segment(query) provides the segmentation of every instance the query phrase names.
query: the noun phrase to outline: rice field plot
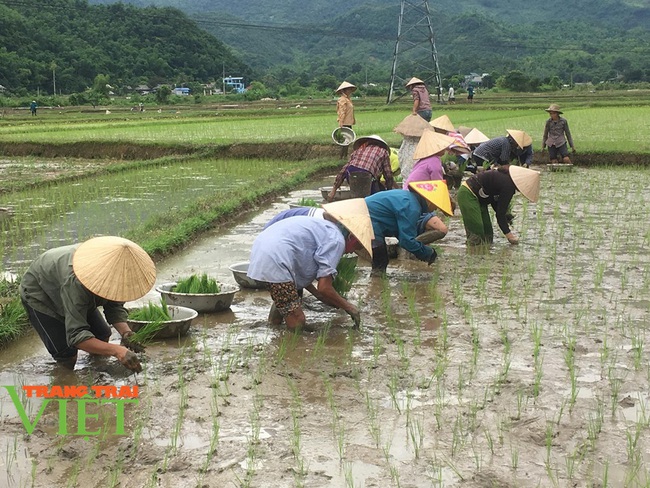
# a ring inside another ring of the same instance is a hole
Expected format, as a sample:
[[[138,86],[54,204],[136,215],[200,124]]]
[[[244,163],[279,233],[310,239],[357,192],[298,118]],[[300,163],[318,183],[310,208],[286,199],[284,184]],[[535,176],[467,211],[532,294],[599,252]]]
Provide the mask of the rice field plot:
[[[511,246],[498,234],[491,250],[467,251],[460,217],[450,219],[450,234],[438,243],[439,257],[433,266],[401,258],[389,264],[387,280],[370,276],[368,263],[360,263],[360,275],[347,296],[362,309],[362,327],[354,332],[347,315],[320,307],[306,296],[306,311],[315,331],[296,334],[264,325],[270,302],[268,292],[243,292],[228,315],[202,318],[188,339],[149,346],[143,375],[126,377],[111,362],[77,370],[74,377],[57,377],[43,357],[10,364],[0,373],[17,384],[36,381],[33,376],[48,375],[53,383],[98,382],[140,384],[140,405],[128,411],[128,434],[103,438],[57,437],[46,426],[58,416],[54,408],[43,413],[43,428],[25,443],[21,423],[5,417],[0,452],[19,483],[40,487],[58,484],[97,486],[252,486],[269,487],[318,486],[345,487],[378,486],[484,487],[547,486],[647,486],[650,482],[650,359],[646,347],[650,310],[650,224],[645,216],[650,197],[637,189],[650,186],[650,170],[643,168],[597,168],[566,173],[543,173],[540,201],[534,205],[517,198],[515,228],[521,238],[520,246]],[[198,263],[221,254],[222,237],[217,235],[199,251],[186,250],[188,261]],[[102,379],[86,377],[95,368],[102,369]]]
[[[146,144],[226,145],[240,143],[263,143],[294,142],[331,144],[331,133],[336,124],[335,114],[310,113],[309,106],[280,115],[259,117],[241,116],[188,117],[176,119],[152,117],[142,121],[124,120],[100,120],[77,122],[47,122],[43,124],[15,125],[0,126],[0,142],[66,143],[95,141]],[[650,153],[650,143],[645,136],[647,129],[647,106],[596,107],[564,108],[579,152],[631,153]],[[465,107],[434,107],[434,117],[446,113],[454,124],[478,128],[490,137],[505,135],[507,129],[519,129],[527,131],[533,137],[534,149],[539,150],[545,122],[549,115],[543,110],[548,104],[541,101],[538,109],[520,108],[511,106],[469,109]],[[358,135],[379,134],[394,146],[399,146],[402,138],[392,130],[409,112],[403,107],[390,106],[377,110],[359,112],[354,129]],[[66,130],[60,130],[63,124]]]
[[[0,252],[5,270],[16,272],[44,249],[81,241],[94,235],[123,235],[135,232],[140,241],[157,232],[153,229],[138,235],[136,230],[154,222],[162,216],[168,216],[162,225],[172,225],[179,220],[192,218],[186,214],[203,201],[210,203],[205,208],[219,202],[227,202],[246,189],[267,187],[269,180],[280,181],[297,174],[304,169],[304,164],[296,162],[261,160],[211,160],[160,161],[160,164],[133,168],[118,172],[0,195],[0,207],[9,206],[13,211],[13,216],[0,220]],[[317,169],[322,162],[312,165]]]

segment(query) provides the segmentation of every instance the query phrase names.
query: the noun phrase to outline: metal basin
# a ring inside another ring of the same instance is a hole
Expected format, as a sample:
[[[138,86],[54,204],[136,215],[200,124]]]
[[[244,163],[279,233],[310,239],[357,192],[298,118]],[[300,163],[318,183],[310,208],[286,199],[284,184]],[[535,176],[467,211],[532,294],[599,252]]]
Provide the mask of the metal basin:
[[[242,262],[231,265],[229,268],[233,274],[235,280],[242,288],[257,289],[264,289],[268,288],[268,284],[251,278],[247,276],[249,262]]]
[[[219,283],[220,289],[220,293],[208,294],[176,293],[172,289],[178,284],[175,282],[163,284],[155,288],[160,293],[167,304],[190,308],[200,313],[207,313],[218,312],[226,310],[231,306],[235,293],[241,289],[238,286],[229,284]]]
[[[164,322],[164,326],[154,334],[154,338],[171,338],[186,335],[190,327],[192,320],[196,318],[198,314],[195,310],[186,307],[170,305],[168,308],[171,320]],[[127,319],[127,323],[135,333],[150,322]]]
[[[349,187],[346,186],[342,186],[336,191],[335,196],[333,201],[337,201],[344,200],[352,198],[352,194]],[[332,185],[328,187],[324,187],[318,188],[321,192],[323,199],[327,200],[329,194],[332,189]]]

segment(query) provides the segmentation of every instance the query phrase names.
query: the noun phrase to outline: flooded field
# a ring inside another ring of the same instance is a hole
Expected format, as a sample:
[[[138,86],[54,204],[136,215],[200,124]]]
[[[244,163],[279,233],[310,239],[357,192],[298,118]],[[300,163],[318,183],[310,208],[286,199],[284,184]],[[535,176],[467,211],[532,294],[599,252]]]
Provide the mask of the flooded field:
[[[12,218],[0,219],[0,251],[5,271],[19,272],[44,249],[79,241],[95,235],[119,234],[166,212],[181,212],[202,199],[212,198],[227,201],[233,191],[245,185],[256,187],[273,178],[279,179],[298,170],[303,163],[293,162],[273,164],[263,160],[253,159],[234,161],[208,159],[210,160],[172,161],[161,163],[75,181],[68,181],[47,187],[41,187],[0,195],[0,207],[11,208]],[[50,160],[50,170],[60,175],[63,171]]]
[[[532,205],[517,197],[515,227],[522,243],[513,247],[500,235],[491,249],[471,253],[465,248],[463,227],[458,214],[449,221],[450,234],[437,246],[439,257],[432,267],[401,255],[389,265],[387,280],[370,276],[370,263],[361,262],[360,275],[349,296],[362,310],[362,327],[356,332],[348,316],[322,305],[306,295],[306,311],[312,327],[298,335],[265,325],[271,299],[266,291],[241,290],[229,312],[199,316],[187,338],[157,342],[146,348],[144,373],[132,376],[114,360],[82,357],[74,373],[58,370],[33,334],[25,337],[0,356],[0,385],[106,385],[139,387],[138,403],[124,405],[124,434],[120,436],[118,404],[87,404],[85,431],[78,425],[80,403],[69,401],[63,418],[60,402],[21,397],[34,432],[29,435],[6,388],[0,388],[0,486],[195,487],[371,487],[648,486],[650,482],[650,359],[645,348],[650,302],[650,225],[647,215],[650,170],[619,168],[580,170],[569,173],[543,173],[540,201]],[[187,249],[158,265],[158,284],[194,271],[206,272],[234,284],[228,265],[247,260],[252,241],[269,217],[303,197],[319,198],[318,185],[290,194],[232,228],[209,234]],[[154,291],[142,301],[158,299]],[[62,421],[69,435],[60,435]]]

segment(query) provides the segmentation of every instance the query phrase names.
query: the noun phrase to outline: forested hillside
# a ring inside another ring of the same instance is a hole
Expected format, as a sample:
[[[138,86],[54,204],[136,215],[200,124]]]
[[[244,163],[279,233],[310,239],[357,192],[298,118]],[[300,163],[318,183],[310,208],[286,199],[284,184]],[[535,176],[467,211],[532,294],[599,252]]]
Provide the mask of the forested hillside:
[[[221,77],[223,68],[249,77],[251,72],[247,65],[232,54],[231,50],[176,9],[150,7],[141,9],[125,4],[104,5],[89,5],[85,0],[0,0],[0,84],[12,93],[35,92],[51,93],[55,84],[58,92],[68,93],[81,92],[91,85],[98,74],[107,75],[109,83],[120,86],[144,83],[151,85],[161,82],[211,81]]]
[[[441,72],[446,78],[471,72],[492,73],[494,79],[515,70],[534,81],[547,82],[556,75],[565,83],[609,80],[650,81],[650,0],[549,0],[543,3],[526,0],[438,0],[430,3]],[[256,70],[256,75],[271,86],[293,80],[302,86],[309,81],[321,86],[345,78],[358,82],[383,82],[388,78],[397,29],[399,0],[350,1],[336,0],[245,0],[234,2],[226,0],[125,0],[140,5],[152,4],[173,6],[183,10],[203,28],[223,41]],[[399,74],[405,77],[419,73],[413,53],[400,57]],[[94,2],[109,3],[115,0],[90,0]]]

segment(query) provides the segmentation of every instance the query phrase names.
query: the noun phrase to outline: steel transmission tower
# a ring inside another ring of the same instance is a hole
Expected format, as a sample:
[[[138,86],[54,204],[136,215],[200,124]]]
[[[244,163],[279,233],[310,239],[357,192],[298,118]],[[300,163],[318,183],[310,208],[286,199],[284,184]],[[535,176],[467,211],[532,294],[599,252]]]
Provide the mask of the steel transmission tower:
[[[397,39],[395,44],[387,104],[394,100],[394,91],[397,82],[401,87],[413,76],[419,75],[430,88],[435,85],[438,104],[442,101],[442,87],[437,53],[432,25],[428,0],[400,0],[400,10],[398,26]],[[413,50],[413,54],[409,59],[412,72],[407,74],[408,78],[403,78],[397,75],[398,56]]]

